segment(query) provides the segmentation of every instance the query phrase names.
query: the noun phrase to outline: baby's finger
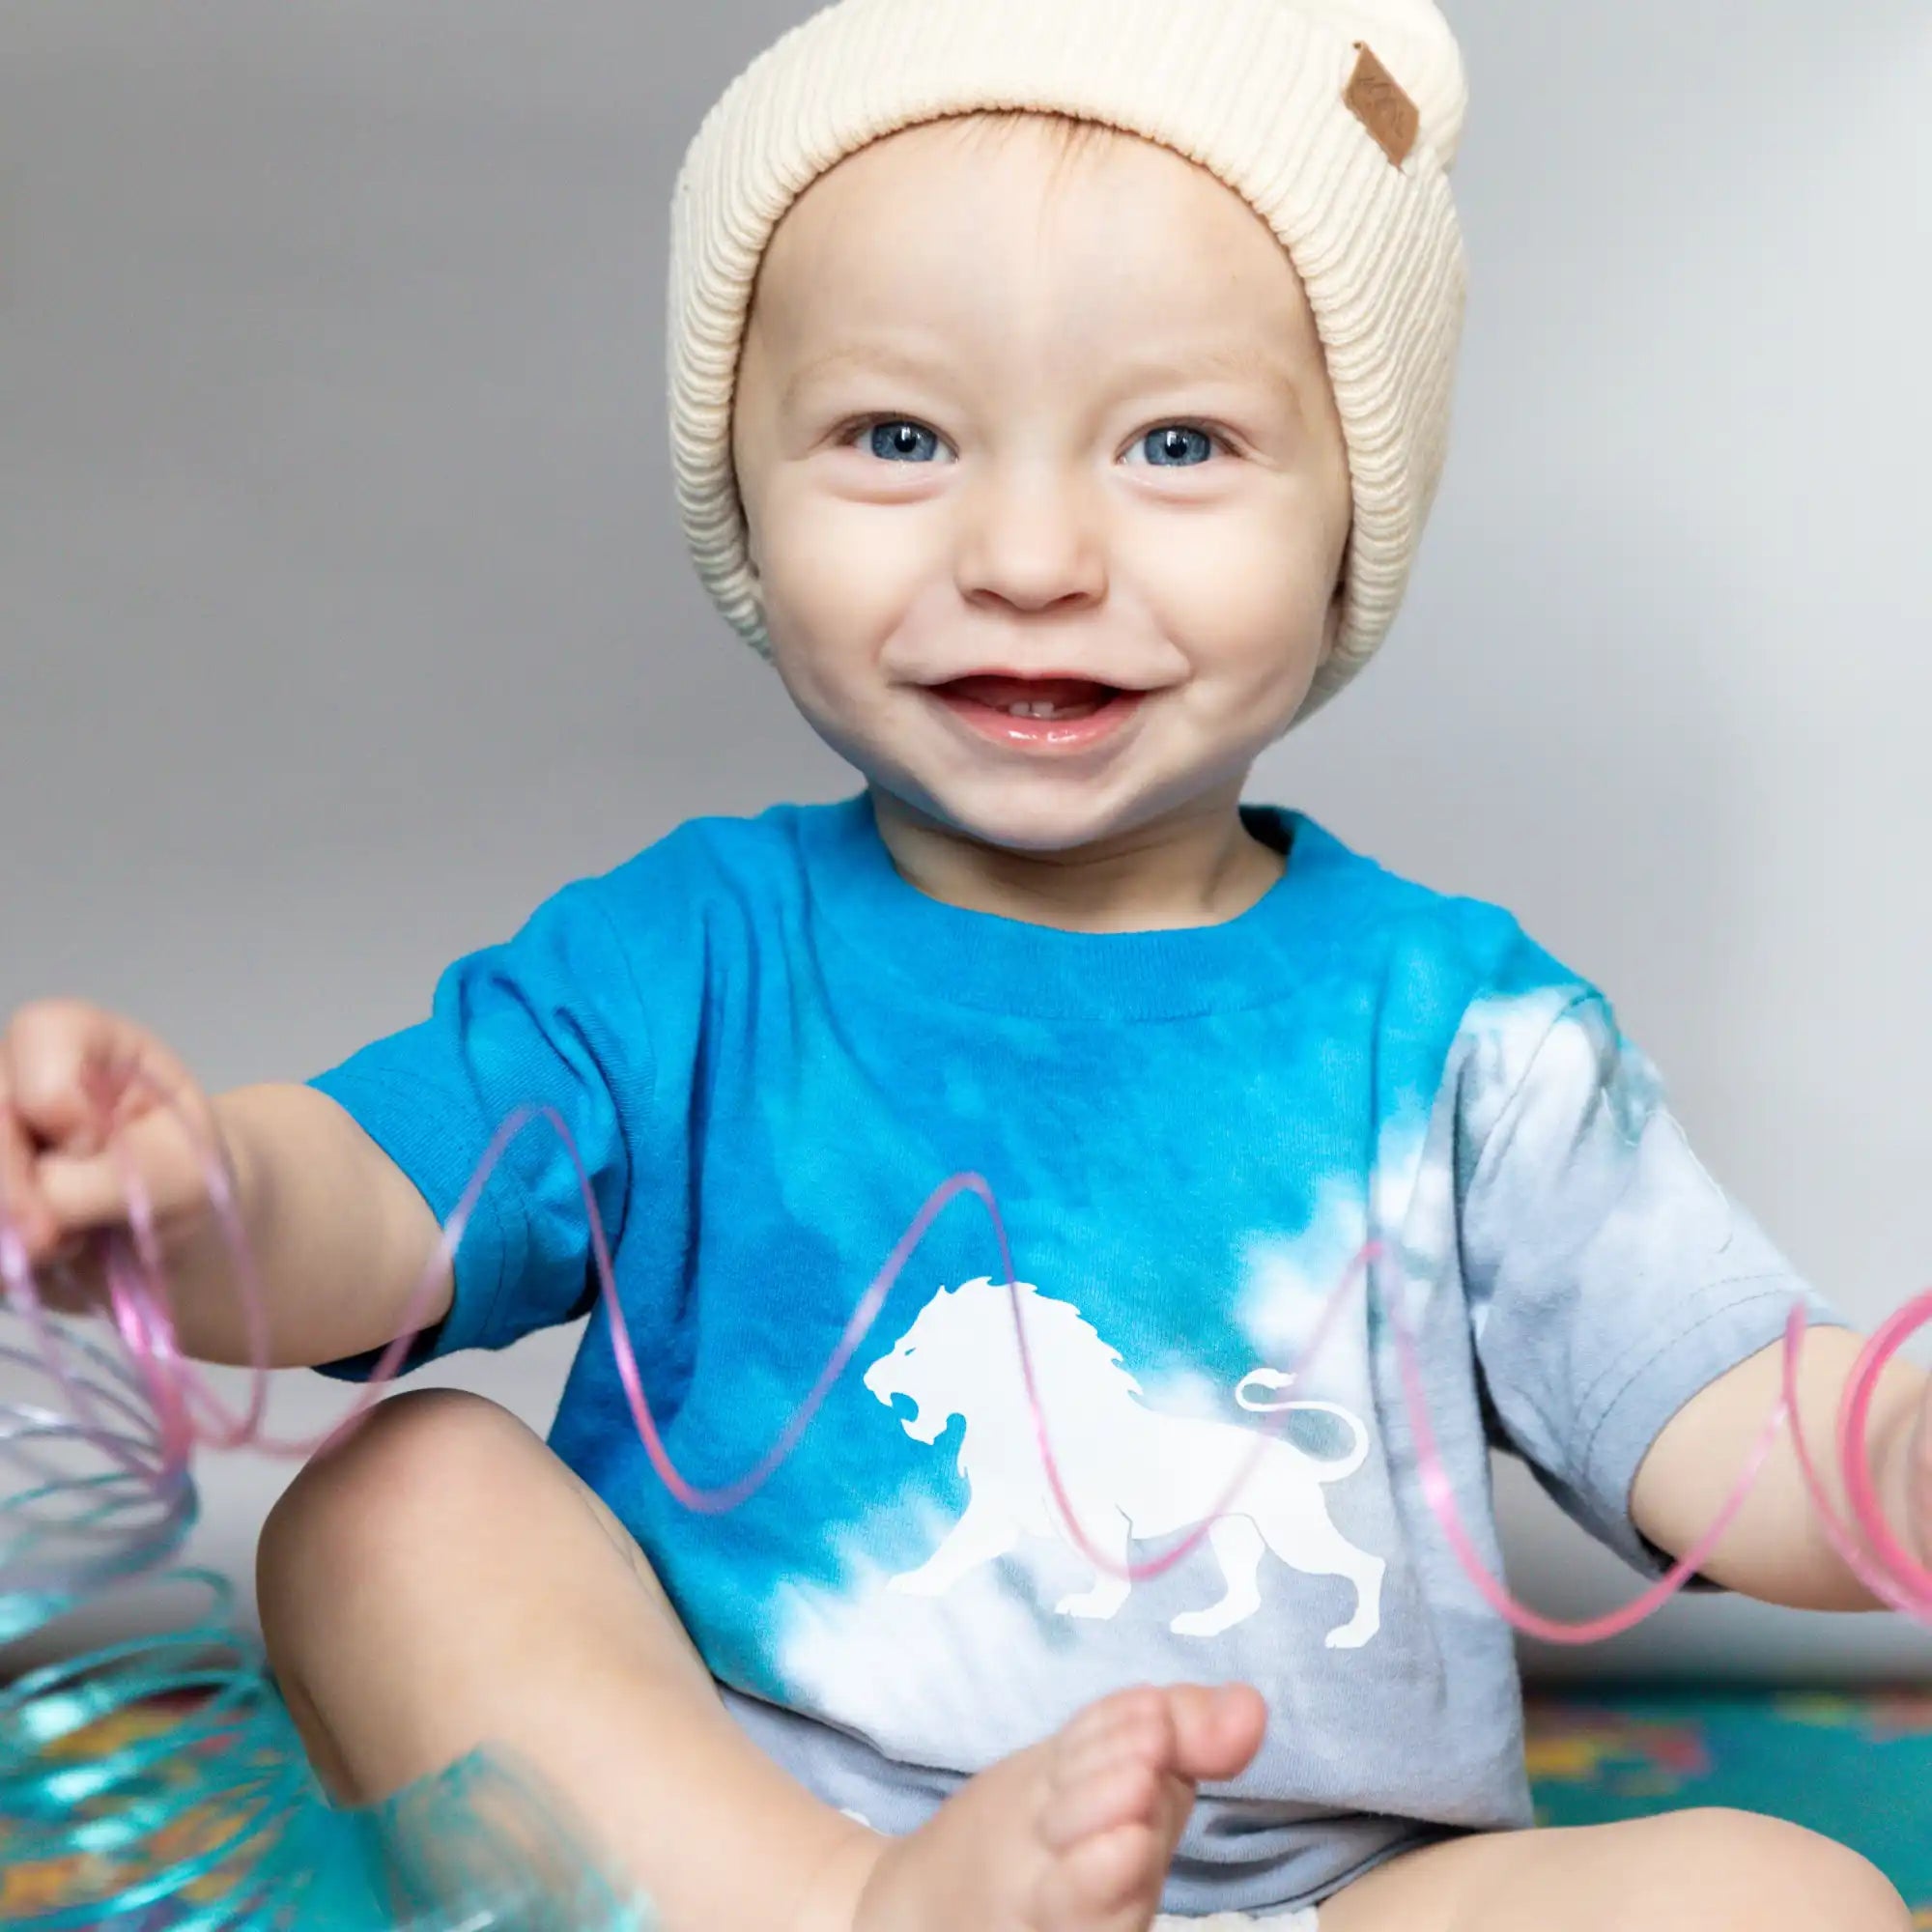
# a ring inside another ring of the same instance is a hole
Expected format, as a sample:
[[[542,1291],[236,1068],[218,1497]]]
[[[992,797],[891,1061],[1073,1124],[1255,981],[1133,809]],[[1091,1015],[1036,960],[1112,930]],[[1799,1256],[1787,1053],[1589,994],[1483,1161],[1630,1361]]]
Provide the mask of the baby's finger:
[[[45,1000],[21,1009],[9,1031],[10,1078],[15,1105],[25,1127],[42,1144],[83,1155],[100,1151],[114,1125],[153,1110],[160,1094],[177,1094],[192,1091],[192,1082],[182,1065],[145,1030],[113,1013],[75,1000]]]
[[[122,1131],[113,1150],[97,1155],[45,1153],[39,1160],[38,1180],[41,1196],[62,1238],[127,1224],[130,1208],[128,1171],[130,1165],[156,1215],[164,1216],[207,1195],[202,1151],[170,1111],[162,1111],[136,1122]]]
[[[49,999],[30,1003],[15,1012],[7,1034],[5,1077],[18,1121],[32,1138],[43,1145],[89,1145],[95,1140],[95,1106],[89,1091],[113,1052],[113,1022],[100,1010],[79,1001]]]

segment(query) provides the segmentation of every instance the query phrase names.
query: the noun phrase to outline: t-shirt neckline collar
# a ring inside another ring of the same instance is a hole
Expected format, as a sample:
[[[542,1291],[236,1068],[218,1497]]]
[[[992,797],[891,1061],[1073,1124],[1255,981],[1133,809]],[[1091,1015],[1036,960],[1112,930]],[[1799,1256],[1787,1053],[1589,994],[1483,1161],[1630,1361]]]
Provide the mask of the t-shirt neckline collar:
[[[1105,933],[1070,931],[953,905],[927,895],[901,876],[879,834],[870,795],[862,793],[818,814],[807,856],[814,900],[845,941],[895,980],[914,982],[934,1000],[1018,1015],[1128,1019],[1173,1018],[1263,1003],[1291,994],[1293,954],[1310,929],[1305,901],[1330,840],[1311,819],[1281,808],[1244,803],[1241,815],[1258,837],[1287,852],[1283,874],[1253,905],[1230,920],[1195,927]]]

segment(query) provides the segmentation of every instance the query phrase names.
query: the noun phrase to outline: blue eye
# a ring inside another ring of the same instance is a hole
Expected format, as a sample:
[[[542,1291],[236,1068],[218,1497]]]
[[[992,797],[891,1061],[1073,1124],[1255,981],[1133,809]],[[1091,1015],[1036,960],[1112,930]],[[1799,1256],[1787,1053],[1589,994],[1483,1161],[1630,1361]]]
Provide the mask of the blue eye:
[[[937,460],[944,445],[936,433],[909,419],[881,419],[863,427],[865,445],[873,457],[884,462],[901,464],[929,464]],[[1179,468],[1199,467],[1213,458],[1220,440],[1213,433],[1191,425],[1173,424],[1151,430],[1141,439],[1141,451],[1146,461],[1155,467]]]
[[[1143,439],[1142,446],[1150,463],[1157,467],[1197,467],[1213,455],[1215,439],[1204,430],[1185,425],[1169,425],[1149,432]]]
[[[930,460],[923,451],[937,452],[938,440],[934,432],[904,419],[875,422],[869,429],[868,445],[872,455],[888,462],[917,462]]]

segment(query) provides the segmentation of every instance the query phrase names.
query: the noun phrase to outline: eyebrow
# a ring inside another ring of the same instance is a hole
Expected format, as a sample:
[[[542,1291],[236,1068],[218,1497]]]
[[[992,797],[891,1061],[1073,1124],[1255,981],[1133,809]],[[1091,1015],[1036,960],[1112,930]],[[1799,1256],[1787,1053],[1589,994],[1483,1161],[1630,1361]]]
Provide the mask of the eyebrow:
[[[888,341],[855,341],[845,343],[799,366],[786,381],[781,399],[781,408],[788,412],[794,407],[800,394],[813,384],[847,367],[916,382],[929,375],[929,366],[918,356]]]
[[[1297,378],[1286,360],[1268,349],[1233,341],[1222,341],[1183,353],[1147,356],[1128,362],[1118,377],[1121,387],[1180,386],[1208,375],[1242,381],[1263,380],[1298,395]]]
[[[1298,415],[1302,411],[1301,384],[1287,360],[1269,349],[1225,339],[1191,351],[1138,357],[1120,369],[1112,385],[1115,393],[1155,387],[1178,388],[1210,376],[1243,382],[1260,380],[1287,393]],[[802,392],[820,380],[848,367],[912,382],[928,379],[934,366],[899,345],[885,340],[846,342],[800,366],[786,381],[780,406],[788,412],[795,407]]]

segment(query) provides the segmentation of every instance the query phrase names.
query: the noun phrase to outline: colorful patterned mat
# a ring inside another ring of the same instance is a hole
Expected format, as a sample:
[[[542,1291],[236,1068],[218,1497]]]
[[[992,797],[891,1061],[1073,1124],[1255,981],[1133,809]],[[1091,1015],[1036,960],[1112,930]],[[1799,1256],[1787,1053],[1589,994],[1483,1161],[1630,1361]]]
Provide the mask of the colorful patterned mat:
[[[1657,1692],[1539,1702],[1532,1706],[1528,1758],[1541,1824],[1587,1825],[1690,1806],[1725,1805],[1778,1815],[1847,1842],[1881,1866],[1916,1909],[1916,1924],[1932,1929],[1932,1691],[1853,1697],[1766,1692],[1708,1693]],[[72,1902],[78,1875],[72,1866],[28,1865],[6,1858],[7,1821],[0,1815],[0,1927]],[[95,1751],[159,1731],[169,1719],[136,1711],[116,1719],[113,1739],[98,1728],[86,1741]],[[169,1851],[175,1859],[188,1854],[196,1833],[185,1826]]]
[[[1850,1845],[1886,1872],[1915,1911],[1914,1925],[1932,1929],[1932,1690],[1892,1691],[1854,1696],[1744,1690],[1728,1693],[1664,1691],[1540,1702],[1531,1708],[1528,1758],[1540,1825],[1590,1825],[1693,1806],[1725,1806],[1783,1817]]]

